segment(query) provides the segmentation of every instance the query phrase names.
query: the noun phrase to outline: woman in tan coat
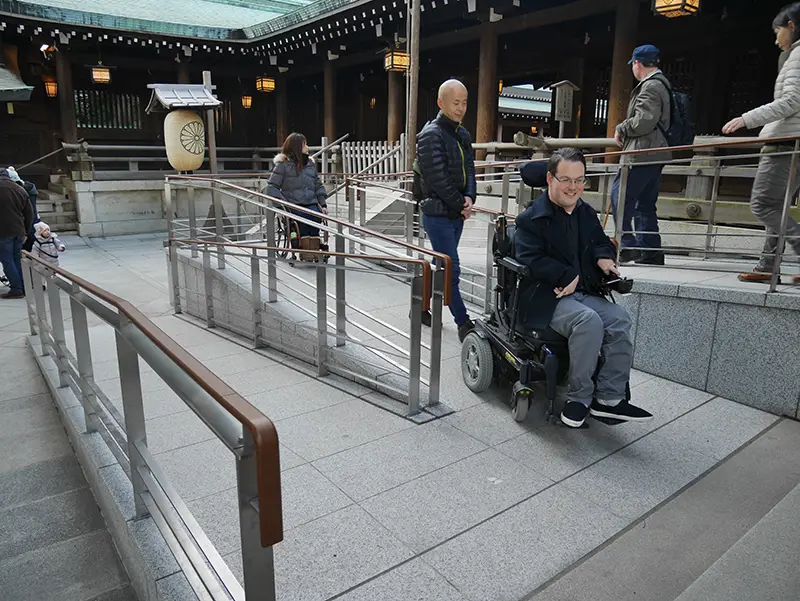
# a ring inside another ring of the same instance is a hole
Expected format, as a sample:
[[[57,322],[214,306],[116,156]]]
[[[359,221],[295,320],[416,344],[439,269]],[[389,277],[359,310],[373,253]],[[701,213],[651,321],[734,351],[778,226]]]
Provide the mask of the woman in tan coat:
[[[776,81],[773,101],[752,110],[732,120],[723,127],[723,134],[729,134],[743,128],[753,129],[764,126],[760,134],[760,138],[771,138],[800,136],[800,2],[796,2],[783,8],[773,22],[777,44],[782,50],[780,71]],[[769,144],[763,147],[751,195],[751,208],[753,215],[765,225],[767,237],[760,260],[752,272],[739,274],[740,281],[759,282],[769,282],[774,265],[782,219],[784,199],[790,176],[793,142]],[[800,255],[800,225],[789,216],[786,231],[786,241]]]

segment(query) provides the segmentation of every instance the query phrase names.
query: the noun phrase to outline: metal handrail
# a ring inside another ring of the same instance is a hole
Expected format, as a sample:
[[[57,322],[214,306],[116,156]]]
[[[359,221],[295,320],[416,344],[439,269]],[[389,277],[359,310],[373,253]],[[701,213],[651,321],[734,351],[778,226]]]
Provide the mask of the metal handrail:
[[[50,265],[27,251],[23,251],[23,256],[85,290],[115,308],[133,324],[168,357],[233,417],[248,429],[253,439],[256,458],[259,505],[259,529],[262,548],[271,546],[283,540],[282,505],[278,435],[274,423],[171,338],[131,303],[61,268]]]
[[[373,255],[368,255],[330,251],[298,249],[298,252],[319,257],[338,257],[348,259],[354,259],[384,262],[392,262],[411,265],[417,265],[421,267],[423,272],[423,283],[422,296],[423,310],[428,311],[430,307],[430,299],[432,287],[432,276],[430,263],[423,259],[415,259],[411,257],[404,257]],[[288,250],[284,247],[274,247],[250,243],[234,243],[214,242],[206,240],[177,238],[171,237],[167,240],[169,244],[177,243],[190,245],[191,244],[262,251],[283,252]]]
[[[410,243],[397,240],[381,233],[329,215],[325,215],[324,220],[377,239],[400,246],[412,252],[417,252],[430,256],[435,260],[440,261],[443,267],[445,282],[451,281],[452,275],[452,260],[448,255],[424,248]],[[187,175],[167,175],[166,180],[185,180],[203,182],[207,182],[258,197],[281,206],[293,212],[299,211],[309,217],[320,218],[320,213],[299,205],[219,179],[201,176]],[[443,305],[449,305],[451,294],[450,286],[445,286],[443,294]]]
[[[27,168],[44,160],[62,152],[66,149],[63,145],[62,147],[56,150],[46,154],[34,160],[19,167],[15,168],[17,172],[19,172]],[[81,139],[77,141],[80,143],[85,140]]]

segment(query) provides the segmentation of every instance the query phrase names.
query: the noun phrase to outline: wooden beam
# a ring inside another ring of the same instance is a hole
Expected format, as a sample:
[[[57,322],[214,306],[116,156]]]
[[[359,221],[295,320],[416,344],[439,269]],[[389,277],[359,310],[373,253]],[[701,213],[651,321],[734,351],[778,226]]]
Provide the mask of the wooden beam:
[[[329,143],[337,139],[336,115],[336,70],[331,60],[325,59],[323,68],[324,74],[324,134],[328,139]]]
[[[495,24],[485,23],[482,27],[482,34],[480,40],[479,67],[478,76],[477,115],[476,140],[479,143],[493,141],[496,134],[496,126],[498,102],[498,90],[497,67],[498,42]],[[479,151],[476,156],[476,160],[484,160],[486,155],[485,151]]]
[[[607,137],[614,138],[616,126],[626,118],[628,106],[633,85],[633,76],[628,62],[636,45],[639,16],[639,0],[618,0],[615,33],[608,111]]]
[[[577,0],[568,4],[541,10],[512,18],[504,19],[496,24],[497,36],[551,25],[614,11],[618,0]],[[479,40],[481,36],[482,24],[454,31],[430,36],[420,41],[420,52],[433,50],[443,47],[457,45]],[[355,54],[341,57],[336,61],[339,69],[372,63],[379,64],[382,55],[376,55],[375,49]],[[290,70],[289,76],[293,78],[303,77],[317,73],[321,70],[317,64]]]
[[[391,71],[387,72],[388,88],[388,125],[387,138],[389,142],[395,142],[399,140],[404,128],[404,111],[405,83],[402,74],[398,72]]]
[[[67,50],[62,48],[56,54],[56,77],[58,85],[58,91],[60,114],[61,136],[63,141],[69,143],[73,143],[77,142],[77,126],[74,101],[74,92],[70,56]]]

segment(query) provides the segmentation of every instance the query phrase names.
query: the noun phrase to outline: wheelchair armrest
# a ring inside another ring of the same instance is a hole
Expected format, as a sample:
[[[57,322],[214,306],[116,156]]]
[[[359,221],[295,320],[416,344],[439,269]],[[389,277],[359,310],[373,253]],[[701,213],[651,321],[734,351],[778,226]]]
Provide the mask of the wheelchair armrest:
[[[514,259],[510,257],[503,257],[499,259],[499,263],[504,267],[514,272],[523,277],[529,276],[530,272],[529,268],[523,265]]]

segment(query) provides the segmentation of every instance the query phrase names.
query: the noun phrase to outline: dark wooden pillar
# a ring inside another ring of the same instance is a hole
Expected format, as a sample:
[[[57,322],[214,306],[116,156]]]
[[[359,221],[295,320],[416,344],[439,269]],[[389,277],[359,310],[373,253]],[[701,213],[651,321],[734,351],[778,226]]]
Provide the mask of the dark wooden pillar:
[[[639,0],[619,0],[617,8],[614,45],[610,86],[607,137],[614,137],[616,126],[626,118],[627,109],[633,85],[633,78],[629,61],[636,46],[640,4]]]
[[[387,72],[388,86],[388,141],[393,142],[398,141],[404,129],[404,107],[405,87],[402,73],[390,71]]]
[[[178,64],[177,81],[178,84],[190,84],[191,80],[188,63],[182,62]]]
[[[480,42],[478,81],[477,114],[476,142],[481,143],[494,141],[497,129],[498,91],[497,66],[497,52],[498,46],[496,30],[493,24],[485,23],[482,27]],[[481,160],[485,159],[486,151],[479,151],[475,154],[477,159]]]
[[[336,71],[331,60],[325,60],[324,65],[324,134],[328,139],[329,143],[333,142],[336,138],[337,129],[336,124]]]
[[[65,49],[60,49],[56,54],[56,75],[59,93],[58,92],[60,112],[61,136],[63,141],[69,143],[73,143],[77,142],[77,127],[74,100],[74,92],[70,58],[68,51]]]
[[[276,125],[277,145],[281,146],[289,134],[288,95],[288,84],[289,80],[284,76],[279,76],[276,81]]]

